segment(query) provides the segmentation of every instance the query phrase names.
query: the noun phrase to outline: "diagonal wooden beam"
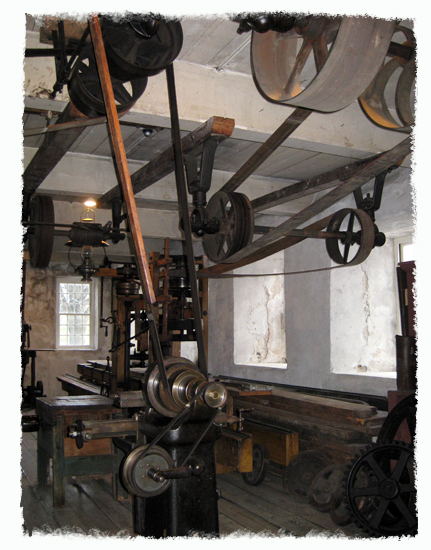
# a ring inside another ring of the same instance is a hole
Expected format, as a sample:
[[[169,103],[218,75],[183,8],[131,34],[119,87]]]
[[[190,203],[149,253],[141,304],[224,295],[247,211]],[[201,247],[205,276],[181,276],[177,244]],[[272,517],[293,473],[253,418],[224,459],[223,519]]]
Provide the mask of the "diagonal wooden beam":
[[[234,128],[235,123],[233,119],[214,116],[197,128],[191,132],[181,140],[183,154],[188,154],[194,151],[208,139],[213,139],[219,142],[231,136]],[[133,189],[135,194],[147,188],[175,170],[175,160],[173,147],[169,146],[166,150],[159,155],[144,166],[132,174],[131,178]],[[103,195],[98,201],[99,207],[107,207],[111,201],[120,198],[120,192],[117,186]]]
[[[147,304],[156,304],[156,299],[148,264],[134,196],[121,132],[108,66],[100,25],[98,17],[94,15],[89,18],[89,24],[100,81],[107,114],[117,168],[121,186],[125,199],[129,224],[132,237],[140,281],[144,291]]]
[[[309,117],[312,111],[308,109],[297,107],[293,112],[258,149],[239,169],[225,184],[220,191],[229,192],[233,192],[252,175],[291,134]]]
[[[47,133],[43,142],[27,167],[24,173],[23,180],[24,184],[23,189],[24,194],[33,194],[49,174],[63,157],[85,129],[84,126],[70,128],[67,132]],[[70,101],[58,118],[57,124],[71,124],[77,121],[81,121],[87,119],[73,105]]]
[[[338,168],[329,171],[304,181],[294,183],[286,187],[255,199],[251,203],[254,214],[294,200],[301,198],[308,195],[334,187],[338,181],[344,180],[354,175],[371,161],[377,159],[379,155],[375,155],[366,159],[360,160]]]
[[[334,189],[300,212],[254,241],[226,260],[224,264],[218,264],[206,269],[203,273],[223,273],[254,262],[273,254],[272,249],[277,248],[277,244],[280,239],[289,238],[289,232],[295,229],[322,212],[363,185],[383,171],[401,162],[410,152],[410,138],[406,138],[392,149],[380,155],[370,162],[355,175],[349,178]]]

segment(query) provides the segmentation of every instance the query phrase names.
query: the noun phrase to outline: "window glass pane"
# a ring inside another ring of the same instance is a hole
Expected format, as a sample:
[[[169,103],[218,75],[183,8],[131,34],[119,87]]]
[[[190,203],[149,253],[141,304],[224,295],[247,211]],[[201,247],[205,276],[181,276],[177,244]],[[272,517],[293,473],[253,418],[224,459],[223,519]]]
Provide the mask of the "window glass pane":
[[[87,283],[63,282],[59,282],[57,287],[59,292],[58,301],[58,342],[60,346],[87,346],[91,345],[90,337],[91,335],[91,293],[92,285]]]
[[[412,261],[415,259],[414,248],[414,244],[412,243],[403,243],[401,244],[400,245],[400,251],[401,261],[404,262],[408,261]]]

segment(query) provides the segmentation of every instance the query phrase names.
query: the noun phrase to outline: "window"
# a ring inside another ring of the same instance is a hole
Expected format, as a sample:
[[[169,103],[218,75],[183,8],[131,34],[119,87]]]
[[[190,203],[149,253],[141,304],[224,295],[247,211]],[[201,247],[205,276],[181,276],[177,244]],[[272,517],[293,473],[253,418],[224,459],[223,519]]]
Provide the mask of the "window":
[[[87,282],[81,282],[79,278],[73,277],[58,277],[56,282],[57,286],[56,333],[56,347],[60,349],[97,349],[97,344],[96,337],[97,333],[96,329],[96,323],[97,281]]]

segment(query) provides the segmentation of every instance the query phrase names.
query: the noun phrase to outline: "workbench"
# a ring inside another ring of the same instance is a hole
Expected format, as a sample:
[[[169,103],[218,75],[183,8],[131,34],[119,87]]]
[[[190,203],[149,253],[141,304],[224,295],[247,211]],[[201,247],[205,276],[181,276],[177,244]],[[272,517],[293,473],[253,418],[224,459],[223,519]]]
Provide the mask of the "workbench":
[[[62,507],[65,503],[64,480],[68,476],[113,474],[112,484],[114,496],[118,498],[119,491],[118,476],[119,467],[123,454],[118,454],[110,438],[96,439],[88,442],[79,450],[75,441],[67,435],[67,426],[74,424],[79,419],[83,421],[112,419],[120,411],[113,406],[113,400],[106,397],[93,395],[84,395],[80,396],[59,396],[50,398],[46,397],[36,399],[36,413],[40,420],[37,443],[37,479],[39,485],[47,485],[49,480],[49,465],[52,458],[53,507]]]

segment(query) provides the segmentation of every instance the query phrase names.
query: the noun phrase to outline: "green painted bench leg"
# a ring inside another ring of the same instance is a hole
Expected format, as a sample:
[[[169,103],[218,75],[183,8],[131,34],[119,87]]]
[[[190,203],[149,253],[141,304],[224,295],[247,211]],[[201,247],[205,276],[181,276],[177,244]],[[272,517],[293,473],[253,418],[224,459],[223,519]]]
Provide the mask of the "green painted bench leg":
[[[56,508],[65,506],[65,499],[64,476],[65,472],[64,449],[64,426],[63,417],[58,416],[56,425],[53,429],[53,506]]]

